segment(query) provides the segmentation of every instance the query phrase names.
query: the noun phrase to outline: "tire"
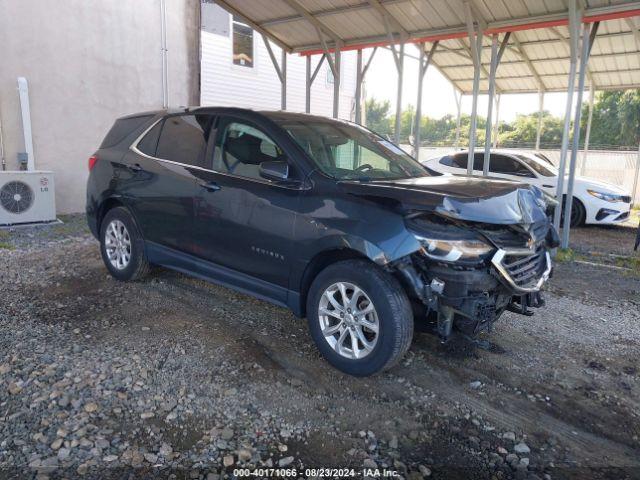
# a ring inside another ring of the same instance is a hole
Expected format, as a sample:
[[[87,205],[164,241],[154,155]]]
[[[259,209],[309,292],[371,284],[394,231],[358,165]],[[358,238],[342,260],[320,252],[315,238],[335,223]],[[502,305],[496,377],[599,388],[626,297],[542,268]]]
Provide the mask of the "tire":
[[[146,255],[143,239],[130,212],[125,207],[116,207],[107,212],[101,223],[100,235],[101,253],[105,265],[113,277],[121,281],[134,281],[142,278],[149,272],[149,265]],[[114,249],[119,247],[121,252],[129,254],[120,258],[124,259],[128,257],[128,261],[118,262],[117,257],[114,265]],[[120,236],[120,244],[114,247],[114,232],[113,227]]]
[[[376,265],[366,260],[349,260],[332,264],[319,273],[311,285],[307,299],[307,315],[311,334],[322,355],[331,365],[345,373],[356,376],[367,376],[394,366],[404,355],[409,348],[413,337],[414,323],[410,302],[404,290],[396,279]],[[342,306],[350,302],[344,302],[340,283],[345,289],[347,300],[352,300],[353,310],[345,308],[338,310],[335,303],[328,300],[330,296]],[[352,347],[353,338],[363,338],[371,346],[368,350],[364,342],[355,339],[356,347]],[[341,324],[342,328],[333,335],[327,335],[331,329],[337,329]],[[343,334],[346,335],[341,347],[336,347]],[[360,352],[359,358],[353,358],[353,351]],[[320,315],[320,308],[331,315]],[[373,325],[371,330],[364,325]],[[374,336],[374,325],[378,330]],[[356,288],[361,292],[356,295]],[[329,290],[335,293],[329,295]]]
[[[570,227],[579,227],[585,225],[586,215],[586,211],[584,206],[580,200],[574,197],[572,201]],[[564,224],[565,202],[566,196],[563,198],[562,207],[561,224]]]
[[[580,200],[573,198],[572,203],[572,212],[570,226],[573,227],[579,227],[585,224],[586,215],[586,211],[584,206]]]

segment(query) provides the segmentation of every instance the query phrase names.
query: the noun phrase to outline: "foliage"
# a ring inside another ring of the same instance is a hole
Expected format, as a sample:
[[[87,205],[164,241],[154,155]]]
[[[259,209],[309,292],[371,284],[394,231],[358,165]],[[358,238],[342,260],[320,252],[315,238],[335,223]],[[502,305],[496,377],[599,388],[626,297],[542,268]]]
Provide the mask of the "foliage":
[[[598,93],[595,98],[590,142],[591,147],[604,146],[609,147],[614,146],[635,148],[640,142],[640,89],[623,91],[607,91]],[[535,147],[538,123],[538,112],[523,115],[519,115],[510,123],[500,122],[498,126],[498,146],[512,147]],[[438,120],[427,116],[421,118],[420,131],[421,143],[432,146],[448,146],[456,144],[456,116],[446,115]],[[367,126],[380,135],[394,137],[395,116],[391,111],[390,101],[381,101],[371,98],[366,101],[366,114]],[[542,111],[541,144],[542,148],[559,148],[562,141],[564,123],[563,118],[553,116],[547,111]],[[401,143],[411,143],[415,125],[415,108],[411,105],[401,113],[401,127],[400,131]],[[462,114],[460,121],[459,147],[468,147],[469,138],[470,115]],[[484,146],[486,118],[477,116],[477,146]],[[581,144],[583,143],[588,119],[588,104],[582,105]]]

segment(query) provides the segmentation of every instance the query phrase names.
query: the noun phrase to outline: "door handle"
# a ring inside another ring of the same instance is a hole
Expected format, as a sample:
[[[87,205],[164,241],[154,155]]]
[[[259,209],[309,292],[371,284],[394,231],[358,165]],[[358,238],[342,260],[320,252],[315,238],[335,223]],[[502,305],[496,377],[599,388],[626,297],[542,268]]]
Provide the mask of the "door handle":
[[[128,165],[127,168],[133,172],[136,173],[141,171],[144,169],[139,165],[141,164],[135,163],[137,164]]]
[[[542,187],[549,188],[554,188],[554,186],[552,185],[543,184]]]
[[[211,182],[204,182],[199,184],[202,188],[210,192],[215,192],[221,189],[220,185],[213,181],[209,181]]]

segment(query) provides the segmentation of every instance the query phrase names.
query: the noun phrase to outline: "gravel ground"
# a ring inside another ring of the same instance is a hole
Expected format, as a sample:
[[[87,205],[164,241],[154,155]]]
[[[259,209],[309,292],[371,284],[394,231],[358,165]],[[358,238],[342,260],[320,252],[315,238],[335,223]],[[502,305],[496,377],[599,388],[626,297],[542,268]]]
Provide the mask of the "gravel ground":
[[[160,268],[143,281],[123,284],[112,279],[102,264],[97,243],[87,232],[82,216],[67,217],[64,224],[0,231],[0,476],[51,478],[161,477],[214,479],[231,476],[235,466],[297,468],[301,477],[307,467],[353,467],[359,476],[363,467],[393,468],[406,478],[640,478],[640,331],[637,324],[640,301],[640,275],[606,266],[572,262],[560,263],[549,286],[548,304],[531,318],[506,313],[490,337],[492,348],[486,351],[458,342],[443,348],[432,335],[418,334],[404,362],[386,373],[360,380],[331,369],[317,353],[304,323],[282,308]],[[573,249],[608,254],[633,241],[633,229],[577,229]]]

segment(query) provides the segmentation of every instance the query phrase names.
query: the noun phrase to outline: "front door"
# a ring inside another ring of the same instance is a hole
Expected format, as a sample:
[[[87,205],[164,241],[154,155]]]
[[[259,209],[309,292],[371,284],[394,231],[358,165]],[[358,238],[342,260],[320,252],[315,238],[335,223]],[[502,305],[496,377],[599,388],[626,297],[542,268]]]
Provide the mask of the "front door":
[[[294,165],[272,138],[254,123],[238,118],[221,116],[218,121],[213,159],[212,172],[203,174],[202,180],[205,186],[201,189],[197,204],[196,225],[200,246],[199,255],[217,264],[284,288],[288,287],[294,225],[301,184],[287,181],[271,180],[260,176],[260,163],[267,161],[289,161],[291,180],[299,175]]]

